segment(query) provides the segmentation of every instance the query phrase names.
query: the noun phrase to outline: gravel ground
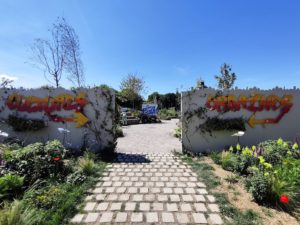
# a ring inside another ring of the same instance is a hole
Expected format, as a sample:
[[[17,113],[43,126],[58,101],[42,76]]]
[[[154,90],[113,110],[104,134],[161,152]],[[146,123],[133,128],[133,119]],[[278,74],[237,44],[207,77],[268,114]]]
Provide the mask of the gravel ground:
[[[182,147],[179,139],[173,136],[175,128],[177,127],[176,123],[178,122],[178,119],[173,119],[171,120],[163,120],[162,123],[152,124],[144,124],[125,126],[124,125],[123,130],[125,137],[118,138],[117,152],[121,152],[150,153],[167,153],[171,152],[175,150],[181,152]]]

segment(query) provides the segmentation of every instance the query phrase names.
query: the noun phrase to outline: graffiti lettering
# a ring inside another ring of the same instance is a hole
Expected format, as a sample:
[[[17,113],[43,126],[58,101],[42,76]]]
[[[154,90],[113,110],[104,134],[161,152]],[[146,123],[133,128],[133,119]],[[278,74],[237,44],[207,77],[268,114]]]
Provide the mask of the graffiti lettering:
[[[29,96],[19,95],[15,93],[9,96],[6,102],[7,107],[11,110],[16,110],[22,112],[26,112],[30,113],[37,112],[45,112],[48,116],[50,120],[57,122],[76,122],[78,127],[83,126],[89,120],[81,113],[84,107],[87,103],[85,93],[82,92],[75,96],[68,94],[63,94],[53,97],[47,97],[41,98],[33,96]],[[74,117],[66,118],[60,117],[52,113],[56,111],[58,112],[63,110],[68,111],[75,110]]]
[[[205,106],[211,110],[215,110],[219,112],[238,111],[242,109],[249,110],[247,111],[253,112],[253,115],[249,118],[248,123],[252,128],[257,124],[265,124],[278,123],[282,118],[285,114],[289,112],[293,105],[292,103],[293,95],[286,95],[281,97],[274,95],[265,96],[258,94],[254,94],[249,97],[242,95],[238,97],[234,96],[234,95],[213,97],[212,95],[209,95]],[[272,110],[273,111],[280,110],[280,114],[276,118],[262,119],[256,119],[254,114],[265,110],[268,111]]]

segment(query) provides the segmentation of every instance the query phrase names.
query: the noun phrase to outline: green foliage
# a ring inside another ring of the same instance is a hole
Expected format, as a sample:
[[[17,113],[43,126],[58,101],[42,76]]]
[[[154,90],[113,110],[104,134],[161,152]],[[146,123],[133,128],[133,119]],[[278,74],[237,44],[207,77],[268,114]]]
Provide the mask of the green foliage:
[[[74,216],[78,211],[77,206],[82,203],[84,198],[87,191],[95,185],[105,168],[107,164],[101,161],[96,161],[95,166],[96,172],[88,176],[84,176],[87,178],[83,181],[77,182],[65,182],[59,183],[51,181],[44,184],[46,185],[38,187],[29,189],[25,194],[23,199],[28,206],[32,207],[37,211],[40,218],[37,224],[49,225],[68,224],[68,219]],[[82,171],[76,171],[74,177],[78,175],[79,176],[84,175]],[[85,157],[93,157],[91,154]]]
[[[226,177],[225,180],[229,183],[231,184],[236,183],[239,181],[239,176],[237,175],[230,175]]]
[[[124,134],[121,126],[117,126],[116,129],[115,133],[116,132],[115,134],[117,138],[120,137],[124,137]]]
[[[219,76],[215,76],[215,80],[216,79],[218,83],[218,87],[223,90],[224,89],[228,89],[232,88],[236,79],[236,74],[231,72],[231,66],[225,63],[221,66],[220,71],[221,75]]]
[[[82,170],[78,170],[73,173],[69,174],[67,177],[66,182],[70,184],[77,185],[83,183],[87,178],[87,177]]]
[[[62,178],[66,176],[70,172],[68,167],[64,165],[63,160],[67,152],[67,150],[63,147],[59,141],[55,140],[46,143],[46,145],[39,143],[32,144],[18,150],[12,151],[10,158],[7,162],[9,169],[20,175],[25,177],[25,184],[30,184],[34,183],[38,179],[45,179],[51,177]]]
[[[221,153],[220,152],[212,151],[210,154],[210,156],[215,163],[220,165],[221,163]]]
[[[26,206],[26,208],[23,202],[18,200],[16,200],[10,204],[9,203],[5,203],[3,208],[0,212],[0,224],[3,225],[33,225],[37,224],[38,220],[40,219],[39,215],[36,210],[30,208]]]
[[[300,183],[300,160],[290,158],[284,159],[281,166],[276,166],[273,173],[269,177],[273,198],[276,203],[289,210],[294,210],[300,212],[300,189],[299,191]],[[283,205],[279,201],[281,195],[287,195],[289,198],[289,202]]]
[[[221,119],[217,117],[212,117],[214,118],[207,118],[207,119],[204,124],[201,125],[201,128],[210,131],[219,131],[223,130],[230,131],[245,131],[246,129],[245,124],[245,120],[242,118],[241,118]]]
[[[215,192],[212,194],[216,197],[216,201],[220,208],[221,213],[223,217],[225,224],[230,225],[262,225],[261,220],[259,216],[254,212],[250,210],[247,210],[243,212],[233,206],[229,201],[225,193]],[[196,172],[206,185],[209,191],[210,191],[220,185],[220,179],[214,175],[213,171],[213,167],[203,161],[201,157],[197,158],[193,158],[186,156],[182,159],[185,161],[191,166],[194,172]]]
[[[135,101],[139,99],[141,95],[145,88],[145,83],[144,79],[138,76],[138,74],[131,74],[131,73],[126,76],[126,77],[122,79],[120,86],[120,91],[121,89],[120,95],[124,98],[132,102],[132,108],[135,108]]]
[[[24,177],[19,177],[21,176],[10,174],[12,173],[8,173],[1,177],[0,178],[0,200],[9,198],[10,199],[13,197],[18,195],[21,191],[22,186],[24,181]]]
[[[230,171],[233,171],[236,163],[237,163],[237,157],[233,154],[229,152],[222,152],[221,157],[221,164],[222,168]]]
[[[237,155],[236,159],[236,163],[234,165],[234,171],[242,175],[246,175],[250,173],[249,172],[248,168],[250,167],[258,164],[258,159],[252,155],[246,154],[239,154],[241,155]]]
[[[36,131],[41,129],[45,127],[45,122],[42,120],[35,120],[31,119],[21,118],[15,116],[9,115],[9,117],[7,123],[11,126],[12,126],[14,131],[19,131],[17,132],[26,131]]]
[[[164,109],[164,108],[168,109],[171,108],[175,108],[176,111],[180,110],[181,98],[180,94],[179,92],[173,93],[159,94],[158,92],[154,92],[148,96],[148,98],[147,102],[152,103],[154,103],[156,98],[156,101],[159,109]]]
[[[95,166],[94,159],[87,154],[89,153],[85,153],[84,157],[80,157],[78,161],[78,165],[81,170],[82,170],[85,175],[90,175],[94,173],[95,171]]]
[[[177,118],[178,116],[178,114],[176,110],[174,109],[176,108],[171,108],[169,109],[165,108],[158,111],[160,112],[158,114],[160,119],[166,120],[170,120],[172,118]]]
[[[175,132],[174,136],[180,139],[181,139],[181,131],[182,131],[181,127],[177,127],[176,129],[175,127]]]
[[[271,192],[271,188],[267,177],[262,173],[257,173],[248,180],[249,184],[247,185],[249,189],[248,189],[249,191],[252,195],[256,202],[262,203],[264,202],[268,202],[270,199]]]

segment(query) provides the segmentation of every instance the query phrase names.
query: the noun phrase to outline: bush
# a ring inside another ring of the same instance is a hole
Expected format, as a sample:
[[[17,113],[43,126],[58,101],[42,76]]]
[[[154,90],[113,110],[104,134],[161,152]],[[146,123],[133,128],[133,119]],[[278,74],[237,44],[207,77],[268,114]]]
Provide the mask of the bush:
[[[82,170],[78,170],[73,173],[69,174],[67,177],[66,182],[70,184],[77,185],[83,183],[86,179],[87,178],[83,171]]]
[[[37,224],[38,220],[40,219],[38,214],[37,211],[28,207],[25,207],[23,202],[18,200],[15,200],[12,204],[5,203],[3,208],[0,212],[0,224],[3,225],[33,225]]]
[[[249,172],[248,168],[250,167],[258,164],[258,159],[255,157],[251,155],[245,155],[241,154],[236,157],[236,163],[234,165],[234,171],[242,175],[248,175],[249,173]]]
[[[177,118],[178,116],[178,114],[174,107],[172,108],[166,109],[166,108],[159,110],[159,118],[165,120],[170,120],[172,118]]]
[[[236,163],[237,163],[237,159],[236,155],[233,154],[229,152],[224,152],[226,151],[222,152],[221,157],[221,164],[222,168],[226,170],[233,171]]]
[[[298,211],[300,214],[300,189],[299,191],[300,183],[300,160],[292,159],[294,158],[290,158],[284,160],[281,166],[274,167],[274,172],[270,176],[270,182],[273,198],[275,202],[285,209]],[[287,195],[289,198],[289,202],[285,204],[280,203],[280,196]]]
[[[122,127],[118,126],[116,128],[116,134],[115,134],[117,138],[120,137],[124,137],[124,133],[123,132]]]
[[[46,145],[39,143],[32,144],[18,150],[12,151],[11,155],[7,163],[9,170],[13,171],[18,174],[25,177],[25,184],[30,184],[34,183],[38,179],[45,179],[51,177],[55,177],[61,179],[65,177],[70,171],[70,168],[64,165],[63,159],[67,151],[61,144],[58,140],[46,142]]]
[[[0,199],[12,198],[13,197],[18,195],[21,191],[23,185],[24,179],[24,177],[21,177],[17,175],[14,175],[10,173],[6,174],[2,177],[0,177]]]
[[[50,209],[58,205],[63,195],[65,195],[67,191],[66,185],[57,185],[51,184],[51,185],[34,189],[29,190],[25,193],[24,198],[25,203],[33,207],[41,208],[46,209]]]
[[[79,168],[83,171],[84,174],[89,175],[94,173],[95,171],[95,165],[94,160],[91,156],[90,157],[88,153],[85,153],[84,157],[79,158],[78,163]]]
[[[269,201],[270,199],[270,192],[271,190],[269,182],[266,176],[265,177],[263,173],[257,173],[251,177],[248,182],[249,182],[247,186],[248,186],[249,190],[253,197],[256,202],[261,203],[265,201]]]

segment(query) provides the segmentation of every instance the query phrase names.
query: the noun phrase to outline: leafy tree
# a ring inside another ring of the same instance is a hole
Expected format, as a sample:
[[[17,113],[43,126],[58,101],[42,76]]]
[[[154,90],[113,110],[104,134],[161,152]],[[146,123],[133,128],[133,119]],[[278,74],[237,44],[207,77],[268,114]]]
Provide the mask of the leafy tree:
[[[134,102],[140,98],[141,98],[141,94],[145,89],[145,83],[142,77],[141,79],[137,74],[133,74],[131,73],[127,75],[121,82],[120,88],[121,92],[120,94],[127,99],[132,102],[132,106],[134,109],[135,105]]]
[[[221,66],[220,71],[221,75],[219,76],[215,76],[215,80],[216,79],[218,83],[218,87],[223,90],[232,88],[233,85],[236,79],[236,74],[232,72],[231,71],[231,66],[225,63]]]

